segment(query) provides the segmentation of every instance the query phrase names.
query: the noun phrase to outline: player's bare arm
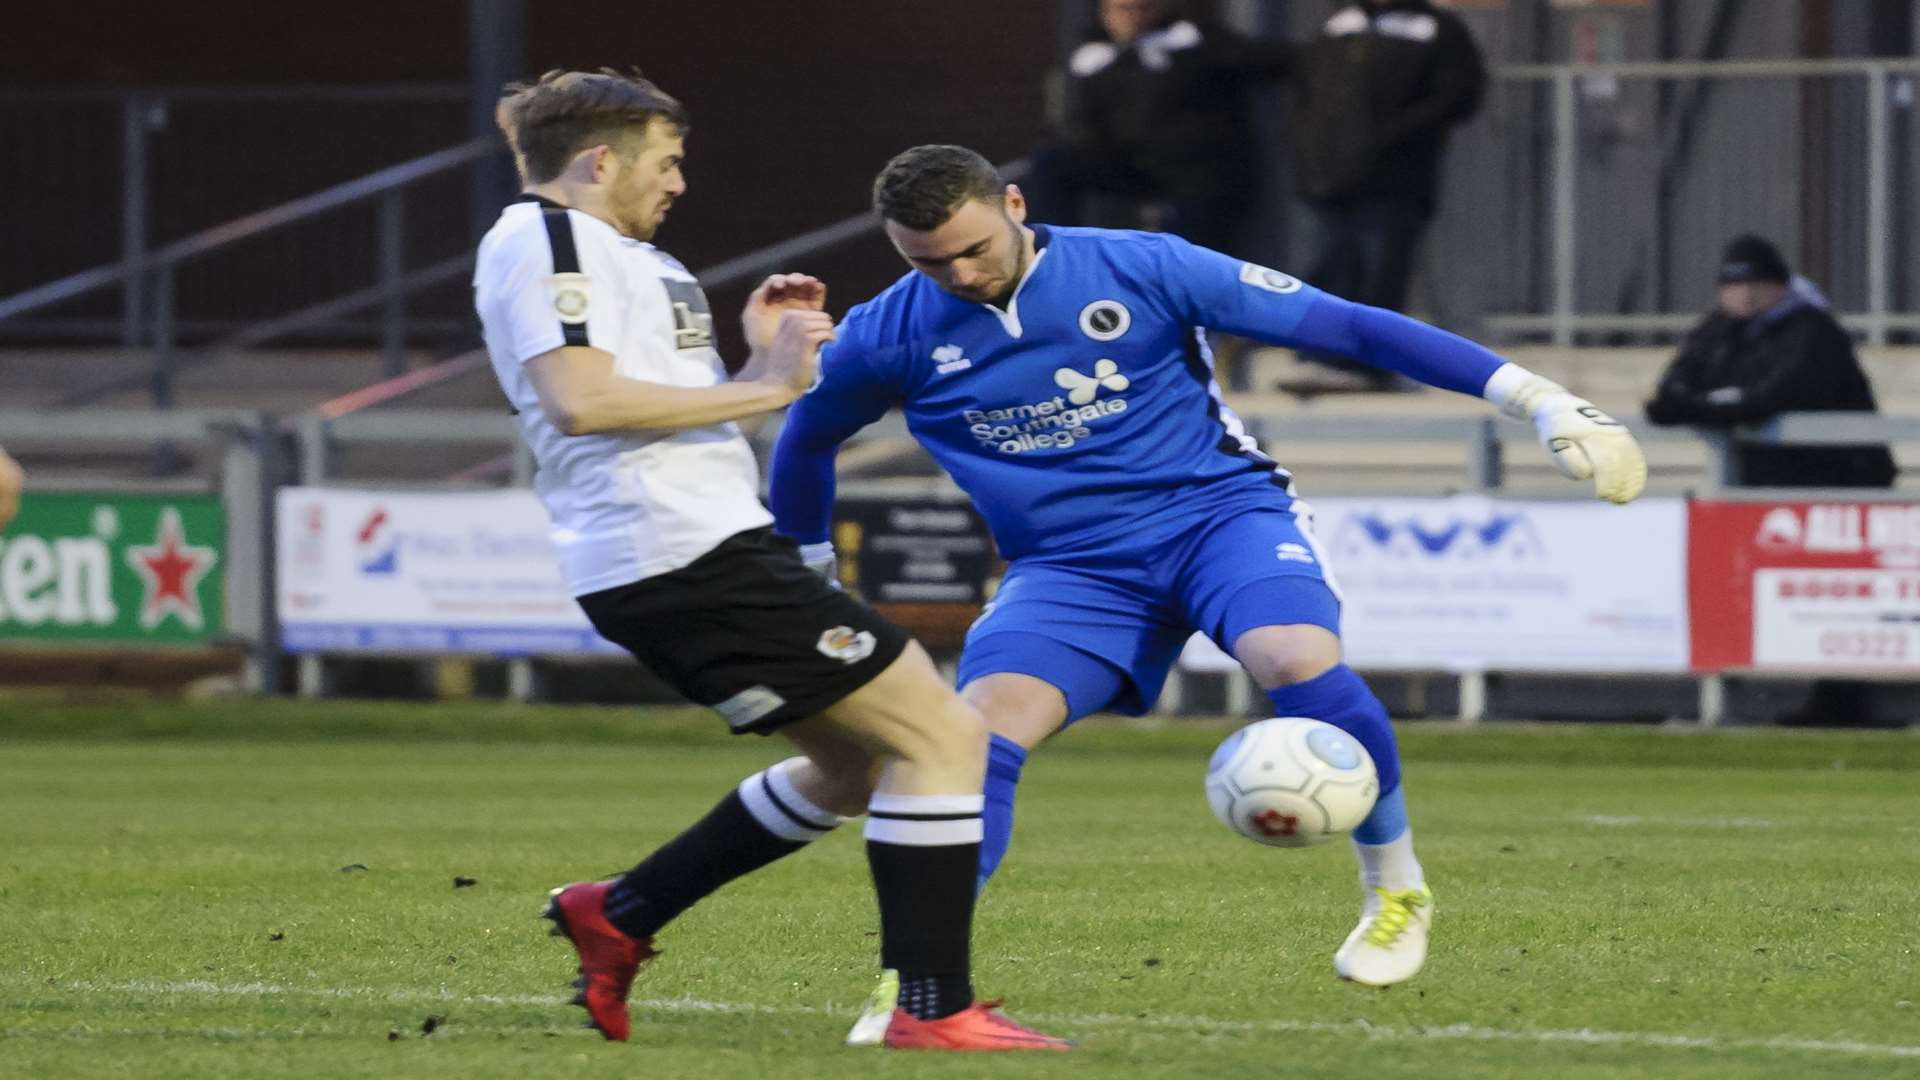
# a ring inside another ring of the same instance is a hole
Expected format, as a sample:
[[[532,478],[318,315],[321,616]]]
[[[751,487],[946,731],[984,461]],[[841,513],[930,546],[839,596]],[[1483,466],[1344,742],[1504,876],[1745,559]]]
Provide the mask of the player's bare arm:
[[[0,529],[5,528],[17,513],[20,490],[24,481],[24,474],[20,467],[4,450],[0,450]]]
[[[678,430],[705,426],[777,410],[799,397],[812,383],[817,368],[819,347],[834,337],[831,317],[819,310],[788,309],[778,312],[765,349],[757,351],[761,369],[757,376],[708,387],[683,387],[625,377],[616,373],[613,354],[588,346],[567,346],[541,354],[527,363],[528,374],[547,416],[562,433],[573,436],[632,430]]]

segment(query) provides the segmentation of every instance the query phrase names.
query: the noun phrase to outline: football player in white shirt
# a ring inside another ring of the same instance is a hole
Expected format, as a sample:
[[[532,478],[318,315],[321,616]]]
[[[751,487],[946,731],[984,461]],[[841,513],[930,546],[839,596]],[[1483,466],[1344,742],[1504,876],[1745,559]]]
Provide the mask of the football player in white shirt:
[[[925,651],[899,629],[809,572],[758,500],[758,468],[734,421],[781,409],[813,385],[819,346],[833,336],[822,283],[804,275],[773,276],[754,291],[742,316],[751,356],[732,379],[714,349],[707,301],[690,273],[648,243],[687,184],[680,170],[688,124],[681,105],[636,73],[553,71],[533,83],[508,87],[496,115],[514,153],[525,191],[481,242],[475,276],[476,302],[494,367],[539,463],[538,489],[550,513],[565,576],[595,627],[691,699],[716,709],[736,732],[782,733],[802,752],[745,780],[703,819],[616,880],[556,888],[547,913],[579,952],[583,1006],[607,1039],[628,1037],[627,992],[639,965],[654,956],[653,936],[678,914],[725,883],[799,849],[853,815],[867,813],[866,844],[881,911],[883,966],[900,969],[900,988],[885,1038],[889,1047],[969,1050],[1062,1049],[1069,1044],[1020,1026],[971,996],[969,942],[981,824],[985,734],[981,717],[943,682]]]

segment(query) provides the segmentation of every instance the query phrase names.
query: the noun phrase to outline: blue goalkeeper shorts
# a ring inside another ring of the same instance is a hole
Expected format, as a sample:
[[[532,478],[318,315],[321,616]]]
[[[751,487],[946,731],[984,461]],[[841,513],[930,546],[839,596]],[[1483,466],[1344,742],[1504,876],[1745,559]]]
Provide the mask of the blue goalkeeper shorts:
[[[1339,595],[1313,538],[1306,506],[1296,501],[1284,509],[1264,504],[1135,535],[1096,550],[1015,560],[989,605],[969,631],[959,665],[958,685],[995,673],[1022,673],[1052,684],[1066,696],[1069,724],[1092,712],[1106,710],[1137,715],[1149,710],[1188,638],[1197,630],[1229,652],[1242,633],[1259,626],[1311,624],[1339,634]]]

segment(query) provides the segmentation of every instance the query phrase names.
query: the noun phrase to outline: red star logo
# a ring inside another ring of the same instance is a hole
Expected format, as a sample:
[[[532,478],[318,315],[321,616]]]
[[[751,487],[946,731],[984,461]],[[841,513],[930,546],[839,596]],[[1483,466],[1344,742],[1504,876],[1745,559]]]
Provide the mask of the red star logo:
[[[153,544],[145,546],[130,546],[126,552],[126,560],[142,580],[145,590],[140,622],[144,629],[154,629],[170,615],[176,616],[186,628],[198,631],[205,625],[197,590],[201,581],[218,560],[218,553],[212,548],[187,544],[180,514],[175,507],[167,507],[161,512]]]
[[[1296,815],[1283,814],[1274,809],[1270,808],[1250,817],[1250,824],[1261,834],[1274,837],[1289,837],[1297,834],[1299,819]]]

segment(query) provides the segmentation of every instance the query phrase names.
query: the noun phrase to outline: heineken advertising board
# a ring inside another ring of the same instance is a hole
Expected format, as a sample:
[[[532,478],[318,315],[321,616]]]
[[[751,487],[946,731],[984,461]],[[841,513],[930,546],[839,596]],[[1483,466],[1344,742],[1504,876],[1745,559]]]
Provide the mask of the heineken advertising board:
[[[14,523],[0,534],[0,646],[10,642],[101,642],[156,645],[204,643],[222,632],[226,520],[220,501],[212,495],[138,495],[29,492]]]

